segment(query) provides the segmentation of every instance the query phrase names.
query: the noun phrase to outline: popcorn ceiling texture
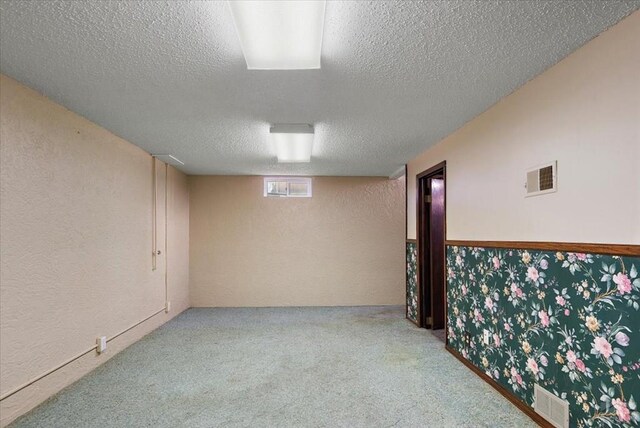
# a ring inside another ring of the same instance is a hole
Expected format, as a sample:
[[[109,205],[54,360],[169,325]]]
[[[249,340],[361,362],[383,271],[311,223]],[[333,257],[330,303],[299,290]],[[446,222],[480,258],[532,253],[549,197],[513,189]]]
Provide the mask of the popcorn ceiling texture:
[[[538,74],[640,6],[640,1],[388,2],[328,2],[321,71],[247,71],[227,2],[67,2],[3,1],[0,5],[0,64],[2,71],[151,153],[172,153],[187,164],[181,170],[190,174],[254,174],[387,175]],[[279,165],[266,137],[270,122],[315,123],[317,135],[312,164]]]

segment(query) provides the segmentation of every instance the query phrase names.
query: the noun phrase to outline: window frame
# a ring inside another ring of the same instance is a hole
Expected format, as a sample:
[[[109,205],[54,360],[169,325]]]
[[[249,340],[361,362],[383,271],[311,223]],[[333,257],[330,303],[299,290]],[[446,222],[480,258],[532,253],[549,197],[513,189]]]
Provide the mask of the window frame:
[[[312,190],[312,177],[306,177],[286,176],[282,177],[278,176],[265,176],[263,179],[263,196],[270,198],[311,198],[313,193]],[[287,183],[286,190],[286,195],[277,195],[268,193],[268,184],[275,181]],[[289,189],[289,185],[293,183],[294,184],[307,184],[307,194],[290,194]]]

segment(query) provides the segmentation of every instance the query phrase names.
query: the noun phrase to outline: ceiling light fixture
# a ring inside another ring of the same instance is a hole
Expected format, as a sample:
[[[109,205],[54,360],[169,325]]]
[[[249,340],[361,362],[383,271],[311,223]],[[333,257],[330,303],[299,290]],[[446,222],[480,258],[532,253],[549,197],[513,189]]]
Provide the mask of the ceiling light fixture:
[[[325,0],[294,1],[290,0],[275,1],[271,0],[257,1],[238,0],[229,2],[248,69],[267,70],[320,69],[320,62],[325,8]]]
[[[275,124],[270,129],[270,134],[272,142],[277,154],[278,162],[283,163],[295,163],[310,162],[314,135],[314,130],[313,126],[306,124]]]

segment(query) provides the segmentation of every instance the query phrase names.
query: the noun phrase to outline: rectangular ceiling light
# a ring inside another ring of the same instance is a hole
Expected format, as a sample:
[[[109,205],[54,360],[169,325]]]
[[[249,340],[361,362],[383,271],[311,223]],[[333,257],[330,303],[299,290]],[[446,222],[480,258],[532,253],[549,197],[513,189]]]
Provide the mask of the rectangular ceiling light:
[[[320,60],[324,22],[325,0],[284,0],[278,1],[266,0],[262,1],[228,0],[231,9],[248,69],[269,70],[320,69]]]
[[[284,124],[280,125],[275,125],[270,128],[270,136],[277,154],[278,162],[285,163],[310,162],[314,135],[314,130],[312,126],[307,124]]]

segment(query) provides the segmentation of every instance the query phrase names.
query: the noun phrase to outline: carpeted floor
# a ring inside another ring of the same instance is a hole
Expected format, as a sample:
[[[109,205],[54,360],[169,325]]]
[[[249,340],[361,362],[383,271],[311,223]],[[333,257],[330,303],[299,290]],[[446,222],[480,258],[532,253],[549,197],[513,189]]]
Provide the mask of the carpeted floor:
[[[110,360],[105,364],[15,422],[12,427],[388,427],[535,427],[534,423],[483,381],[444,350],[443,344],[428,331],[419,329],[404,319],[404,307],[350,307],[341,308],[190,309]]]
[[[436,330],[430,330],[430,331],[432,334],[434,336],[439,340],[444,343],[446,343],[446,330],[444,329],[440,329]]]

